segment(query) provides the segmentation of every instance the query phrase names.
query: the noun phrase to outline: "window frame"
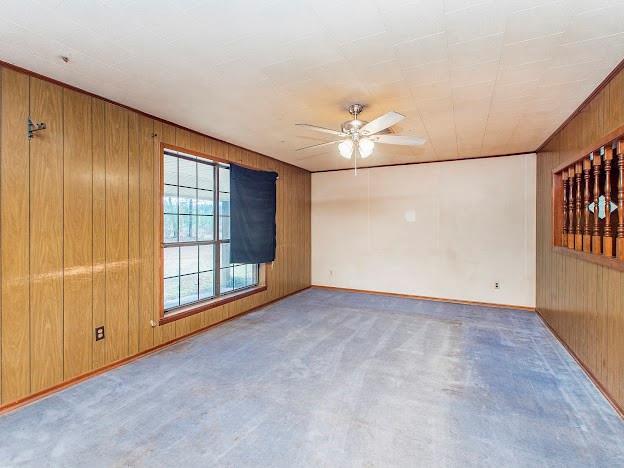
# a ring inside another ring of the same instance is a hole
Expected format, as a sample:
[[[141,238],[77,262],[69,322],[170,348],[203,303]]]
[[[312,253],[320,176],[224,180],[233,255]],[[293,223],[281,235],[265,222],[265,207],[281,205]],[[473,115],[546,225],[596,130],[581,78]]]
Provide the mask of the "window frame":
[[[161,142],[159,160],[160,184],[158,192],[159,196],[158,206],[159,226],[158,240],[159,260],[159,326],[175,321],[267,290],[265,264],[258,264],[257,273],[257,284],[222,294],[220,292],[221,260],[221,244],[230,243],[230,239],[221,242],[218,235],[219,223],[218,217],[219,167],[224,165],[229,166],[231,161],[204,153]],[[164,171],[165,155],[166,151],[183,153],[209,161],[214,168],[215,174],[214,178],[215,182],[213,189],[213,230],[214,234],[212,241],[199,241],[191,243],[180,242],[176,243],[164,243],[164,198],[165,190]],[[166,247],[185,245],[199,245],[201,244],[214,245],[214,267],[213,271],[216,296],[171,309],[164,309],[164,254]]]

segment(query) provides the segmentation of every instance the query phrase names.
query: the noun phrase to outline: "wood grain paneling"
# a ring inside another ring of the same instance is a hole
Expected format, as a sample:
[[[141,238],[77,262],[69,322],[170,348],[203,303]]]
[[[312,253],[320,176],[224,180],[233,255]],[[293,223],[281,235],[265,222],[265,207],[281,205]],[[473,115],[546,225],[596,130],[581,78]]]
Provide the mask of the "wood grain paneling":
[[[128,239],[129,235],[128,210],[128,111],[118,106],[106,103],[106,215],[106,336],[106,353],[107,363],[126,357],[128,353],[128,285],[129,275],[128,262],[129,258]]]
[[[92,309],[93,305],[92,284],[92,267],[93,263],[92,248],[93,239],[92,232],[93,225],[92,212],[93,195],[92,188],[92,159],[91,98],[83,94],[64,89],[64,117],[63,170],[63,254],[64,264],[63,287],[63,350],[64,378],[68,379],[88,371],[92,368]]]
[[[153,318],[152,313],[154,306],[154,264],[153,259],[154,251],[155,223],[154,210],[150,208],[154,198],[154,157],[155,153],[154,146],[154,123],[151,119],[141,116],[139,120],[139,161],[140,165],[139,184],[140,209],[139,216],[140,220],[139,227],[140,234],[139,245],[142,261],[140,265],[140,293],[139,302],[140,306],[139,325],[139,350],[143,351],[152,347],[154,343],[154,332],[150,322]]]
[[[160,248],[159,241],[163,227],[161,223],[160,202],[157,196],[153,196],[152,216],[153,230],[153,255],[152,259],[153,265],[153,281],[152,320],[157,323],[160,316],[160,307],[161,297],[159,292],[162,287],[162,282],[161,273],[156,260],[160,258]],[[159,162],[161,157],[160,150],[160,142],[174,144],[176,132],[173,126],[155,121],[154,126],[154,135],[155,133],[153,152],[153,184],[152,193],[156,194],[160,193],[161,187],[161,176]],[[176,338],[176,324],[173,322],[159,326],[154,329],[154,344],[161,344]]]
[[[106,103],[97,99],[92,99],[92,158],[93,170],[92,174],[93,194],[92,208],[93,212],[92,250],[93,260],[93,295],[92,318],[92,329],[106,325],[106,215]],[[93,368],[99,368],[106,364],[106,340],[93,341]]]
[[[2,399],[2,266],[0,262],[0,403]],[[2,112],[2,71],[0,68],[0,116]],[[2,127],[0,121],[0,171],[2,166]],[[0,214],[0,247],[1,245],[1,212]],[[2,195],[0,190],[0,208],[1,206],[1,195]],[[1,258],[1,252],[0,254],[0,260]],[[0,180],[1,182],[1,175]]]
[[[190,131],[100,99],[4,67],[0,71],[0,386],[0,405],[5,405],[88,373],[275,300],[310,285],[310,174],[306,171],[244,149]],[[160,275],[160,145],[162,141],[266,170],[278,171],[278,253],[275,263],[266,266],[267,290],[178,321],[157,326],[162,282]],[[49,126],[29,142],[26,136],[26,121],[29,115]],[[95,342],[94,328],[105,325],[106,338]]]
[[[0,124],[0,226],[2,330],[2,367],[1,402],[16,400],[30,393],[30,294],[29,225],[29,144],[25,136],[25,123],[29,113],[29,77],[11,70],[2,69],[2,90]]]
[[[139,327],[140,281],[140,167],[140,130],[139,123],[140,117],[137,113],[129,112],[128,131],[129,136],[128,149],[128,200],[129,240],[128,244],[129,252],[129,268],[128,291],[129,296],[128,323],[128,355],[136,354],[139,350]]]
[[[36,134],[30,143],[30,303],[31,391],[35,392],[63,381],[63,90],[60,86],[35,78],[30,79],[30,112],[33,120],[45,122],[47,129]]]
[[[572,257],[553,247],[552,238],[553,215],[552,210],[552,170],[583,153],[584,149],[624,125],[624,72],[620,71],[576,115],[551,138],[538,154],[537,179],[537,309],[556,333],[562,339],[610,396],[619,407],[624,407],[624,273],[607,266],[588,262],[581,257]]]

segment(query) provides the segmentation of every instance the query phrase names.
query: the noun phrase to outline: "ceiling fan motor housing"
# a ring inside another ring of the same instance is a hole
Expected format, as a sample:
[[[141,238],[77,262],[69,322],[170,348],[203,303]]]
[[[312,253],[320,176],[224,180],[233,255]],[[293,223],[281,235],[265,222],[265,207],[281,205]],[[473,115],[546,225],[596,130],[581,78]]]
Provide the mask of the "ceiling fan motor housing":
[[[365,106],[362,104],[356,104],[349,105],[348,110],[350,114],[354,116],[354,119],[344,122],[341,126],[341,131],[346,134],[356,139],[366,134],[367,133],[361,134],[360,129],[370,122],[358,119],[358,115],[362,112]],[[388,128],[375,133],[380,134],[388,134],[392,131]]]
[[[341,127],[342,132],[350,135],[357,134],[362,127],[369,122],[361,120],[356,119],[350,120],[343,123]]]
[[[360,114],[364,108],[364,105],[356,103],[357,104],[352,104],[348,107],[348,111],[354,118],[351,120],[344,122],[341,127],[342,132],[352,136],[357,136],[360,130],[367,122],[358,119],[358,114]]]

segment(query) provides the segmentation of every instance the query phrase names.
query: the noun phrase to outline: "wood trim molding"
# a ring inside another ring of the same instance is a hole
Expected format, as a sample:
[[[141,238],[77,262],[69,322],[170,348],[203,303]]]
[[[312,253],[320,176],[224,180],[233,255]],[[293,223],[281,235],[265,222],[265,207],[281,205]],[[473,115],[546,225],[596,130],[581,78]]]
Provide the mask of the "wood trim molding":
[[[543,316],[539,309],[534,309],[538,316],[556,340],[560,343],[576,362],[595,386],[599,390],[614,409],[620,418],[624,419],[624,408],[620,407],[613,397],[611,396],[609,392],[600,382],[591,371],[564,340],[559,335]]]
[[[561,246],[563,241],[562,237],[563,219],[563,183],[561,174],[552,174],[552,204],[551,209],[553,214],[552,231],[552,237],[551,241],[553,246]]]
[[[279,160],[270,156],[261,153],[203,133],[180,125],[157,116],[145,112],[140,110],[85,90],[58,80],[18,66],[0,59],[0,67],[5,67],[27,75],[31,77],[37,78],[60,86],[101,100],[118,106],[152,119],[163,123],[169,125],[218,141],[225,144],[258,154],[271,160],[308,172],[308,170],[285,161]]]
[[[388,164],[384,164],[369,166],[358,166],[358,170],[388,167],[405,166],[424,164],[430,164],[452,162],[459,162],[472,160],[496,158],[514,156],[522,156],[536,153],[537,150],[531,151],[516,153],[500,154],[480,156],[476,156],[463,158],[447,159],[437,160],[419,161],[402,163]],[[319,173],[343,171],[350,171],[354,169],[352,168],[332,169],[312,171],[310,173]]]
[[[616,65],[616,66],[592,92],[570,115],[560,126],[555,129],[552,133],[538,148],[535,152],[542,152],[549,142],[579,114],[610,82],[618,73],[624,69],[624,59]]]
[[[232,164],[249,169],[266,172],[274,172],[278,173],[278,181],[279,179],[279,172],[275,170],[271,171],[267,171],[264,169],[241,163],[242,162],[228,160],[211,154],[186,148],[168,143],[162,142],[160,144],[160,149],[161,155],[165,150],[169,150],[173,152],[179,152],[209,160],[211,162],[222,163],[228,165]]]
[[[214,327],[218,326],[235,319],[240,318],[257,310],[270,305],[285,298],[311,288],[308,286],[274,299],[233,316],[214,323],[183,336],[174,339],[128,357],[118,360],[99,368],[77,376],[69,380],[4,405],[0,405],[0,416],[11,412],[21,407],[29,405],[67,388],[72,387],[86,380],[142,358],[155,353],[163,349],[190,338],[196,335],[207,331]]]
[[[470,305],[494,308],[518,310],[528,312],[535,312],[535,307],[493,303],[463,300],[425,296],[406,294],[388,292],[369,290],[356,289],[317,285],[313,285],[310,287],[315,288],[340,291],[358,293],[381,295],[429,301],[438,302],[443,302],[466,305]]]
[[[597,139],[589,145],[584,148],[580,151],[575,153],[569,157],[562,163],[553,169],[552,172],[554,174],[558,173],[567,168],[576,162],[594,152],[610,142],[615,140],[624,134],[624,125],[622,125],[601,137]]]
[[[159,325],[163,325],[183,318],[188,317],[225,304],[259,293],[266,291],[268,287],[265,285],[258,286],[242,290],[241,291],[223,296],[220,296],[208,301],[192,305],[189,307],[170,312],[169,314],[163,315],[163,312],[161,308],[161,316],[159,320]]]
[[[554,245],[552,248],[557,254],[564,255],[612,269],[622,272],[624,272],[624,262],[614,257],[609,257],[602,255],[589,253],[561,246]]]

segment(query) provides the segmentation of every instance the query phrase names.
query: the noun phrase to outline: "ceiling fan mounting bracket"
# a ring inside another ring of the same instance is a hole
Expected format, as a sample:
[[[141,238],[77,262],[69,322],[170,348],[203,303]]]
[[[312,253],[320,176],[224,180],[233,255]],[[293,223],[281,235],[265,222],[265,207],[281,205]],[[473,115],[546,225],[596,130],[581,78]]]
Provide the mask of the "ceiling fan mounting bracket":
[[[357,104],[353,104],[348,107],[348,112],[352,115],[357,119],[357,115],[363,111],[365,105],[356,103]]]

